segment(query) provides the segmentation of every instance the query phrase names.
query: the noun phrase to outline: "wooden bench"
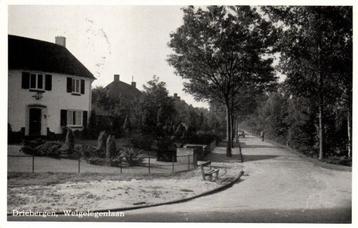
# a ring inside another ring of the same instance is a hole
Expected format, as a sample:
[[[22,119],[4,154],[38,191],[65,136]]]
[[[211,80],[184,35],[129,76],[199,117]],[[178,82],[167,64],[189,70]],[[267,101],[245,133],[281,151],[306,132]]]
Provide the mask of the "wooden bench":
[[[200,165],[201,170],[202,174],[203,180],[206,180],[206,177],[209,177],[209,181],[217,180],[218,179],[219,169],[212,168],[211,163],[211,161],[208,161],[201,164]],[[215,179],[212,178],[215,177]]]

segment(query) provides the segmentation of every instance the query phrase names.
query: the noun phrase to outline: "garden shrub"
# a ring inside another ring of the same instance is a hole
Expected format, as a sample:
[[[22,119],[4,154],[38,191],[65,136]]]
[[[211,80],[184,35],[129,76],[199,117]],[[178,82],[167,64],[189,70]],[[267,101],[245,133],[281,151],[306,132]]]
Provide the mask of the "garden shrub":
[[[100,157],[100,156],[102,153],[97,150],[96,149],[95,147],[91,145],[83,144],[82,147],[82,155],[85,159],[93,157]]]
[[[129,166],[134,166],[142,164],[144,159],[143,151],[141,149],[137,149],[132,147],[125,147],[120,150],[120,155]]]
[[[110,164],[111,162],[111,166],[118,167],[120,167],[124,165],[124,157],[119,154],[118,155],[112,158],[111,159]]]
[[[107,163],[106,159],[105,158],[95,157],[89,157],[85,159],[87,160],[86,161],[91,164],[96,165],[106,165]]]
[[[21,143],[24,137],[24,128],[17,132],[13,131],[12,130],[11,126],[12,125],[8,124],[8,144],[16,144]]]
[[[21,151],[27,154],[38,156],[42,156],[47,155],[42,153],[44,152],[39,153],[37,149],[36,151],[36,147],[37,147],[45,143],[45,141],[41,139],[36,139],[34,140],[25,140],[24,143],[23,148],[22,146]]]
[[[145,150],[151,150],[152,145],[154,140],[152,136],[150,135],[138,135],[133,137],[132,137],[130,141],[133,146],[133,147]]]
[[[24,145],[20,150],[24,153],[26,154],[35,155],[35,149],[32,147],[28,145]]]
[[[86,157],[85,160],[89,163],[94,165],[109,166],[108,161],[106,158],[100,157]],[[110,166],[116,167],[120,167],[125,165],[129,165],[128,162],[125,161],[125,158],[119,155],[117,155],[117,156],[110,159]]]
[[[202,144],[207,145],[216,140],[218,141],[219,137],[213,134],[207,134],[203,133],[205,134],[195,134],[191,136],[188,140],[188,143],[195,144]]]
[[[60,147],[61,149],[62,144],[58,142],[46,142],[36,147],[35,148],[35,155],[38,156],[46,156],[55,157],[59,157],[60,153],[59,150]]]
[[[157,160],[160,161],[165,161],[167,162],[176,161],[176,148],[174,143],[172,139],[168,137],[164,137],[157,140],[156,146],[157,150]]]

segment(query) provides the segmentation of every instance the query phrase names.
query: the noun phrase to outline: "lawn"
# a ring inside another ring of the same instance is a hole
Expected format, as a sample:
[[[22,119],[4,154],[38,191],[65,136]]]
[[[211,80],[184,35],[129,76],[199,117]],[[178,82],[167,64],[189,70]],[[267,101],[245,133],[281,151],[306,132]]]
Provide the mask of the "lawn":
[[[88,210],[117,208],[151,204],[186,198],[217,188],[229,180],[234,178],[234,172],[229,172],[225,169],[221,170],[220,180],[216,182],[203,181],[201,175],[201,171],[197,169],[189,172],[181,173],[171,177],[166,176],[154,175],[145,177],[136,175],[92,174],[83,174],[79,175],[68,173],[8,173],[8,211],[17,210],[35,210],[39,211],[50,210],[60,211],[65,210]]]

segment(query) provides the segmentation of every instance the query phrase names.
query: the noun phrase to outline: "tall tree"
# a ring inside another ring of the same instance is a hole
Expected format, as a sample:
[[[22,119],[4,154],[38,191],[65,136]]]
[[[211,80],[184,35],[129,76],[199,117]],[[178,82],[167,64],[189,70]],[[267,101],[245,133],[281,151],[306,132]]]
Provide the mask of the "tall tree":
[[[158,77],[154,76],[152,80],[148,81],[146,85],[144,85],[144,92],[142,100],[142,110],[144,118],[143,123],[143,131],[147,133],[151,133],[159,137],[164,136],[168,134],[173,124],[173,120],[176,112],[175,111],[174,101],[173,98],[169,97],[165,82],[159,81]]]
[[[188,81],[184,84],[185,90],[193,95],[198,100],[216,101],[226,106],[227,119],[227,156],[232,156],[232,127],[234,104],[235,97],[240,92],[240,88],[246,87],[246,85],[256,86],[260,87],[275,81],[271,66],[272,58],[262,58],[268,51],[274,34],[272,24],[262,18],[255,8],[244,6],[234,6],[230,7],[220,6],[211,6],[204,8],[196,8],[190,6],[183,9],[184,15],[183,19],[184,23],[175,32],[170,35],[171,39],[169,45],[173,50],[175,54],[170,55],[168,61],[176,70],[176,73]]]
[[[317,107],[318,124],[317,131],[319,139],[319,159],[324,159],[324,114],[327,110],[328,104],[333,104],[342,99],[342,94],[345,93],[349,101],[351,96],[352,48],[352,7],[311,7],[294,6],[292,7],[264,7],[263,9],[273,22],[279,22],[275,25],[281,28],[281,34],[276,47],[281,53],[280,67],[283,73],[287,75],[287,82],[290,92],[294,95],[310,99]],[[351,102],[345,102],[349,108]]]

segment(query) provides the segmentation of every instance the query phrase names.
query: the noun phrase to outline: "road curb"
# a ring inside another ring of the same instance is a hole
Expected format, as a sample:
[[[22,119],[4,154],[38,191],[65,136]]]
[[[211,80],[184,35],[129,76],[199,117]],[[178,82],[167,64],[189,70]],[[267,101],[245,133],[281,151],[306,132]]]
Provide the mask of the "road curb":
[[[94,213],[109,212],[107,211],[116,212],[125,211],[139,209],[154,207],[179,203],[185,202],[204,196],[216,193],[217,192],[224,190],[232,186],[237,182],[239,181],[244,172],[245,171],[241,170],[236,178],[230,182],[224,185],[220,186],[216,188],[199,194],[194,196],[182,199],[169,201],[160,203],[145,205],[129,207],[118,208],[104,209],[90,211]],[[59,215],[64,215],[64,214],[63,210],[62,212],[57,212],[54,214]],[[8,212],[7,216],[12,216],[12,214]]]

